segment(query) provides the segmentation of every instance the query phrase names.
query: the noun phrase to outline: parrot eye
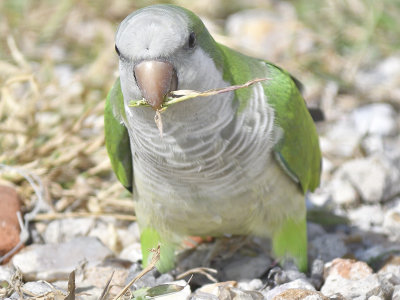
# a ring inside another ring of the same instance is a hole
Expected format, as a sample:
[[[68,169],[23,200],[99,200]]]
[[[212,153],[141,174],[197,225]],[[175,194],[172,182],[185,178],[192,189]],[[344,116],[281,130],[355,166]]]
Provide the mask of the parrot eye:
[[[115,50],[118,56],[120,56],[120,52],[117,46],[115,44]]]
[[[196,36],[194,32],[191,32],[189,36],[188,45],[189,48],[192,49],[196,46]]]

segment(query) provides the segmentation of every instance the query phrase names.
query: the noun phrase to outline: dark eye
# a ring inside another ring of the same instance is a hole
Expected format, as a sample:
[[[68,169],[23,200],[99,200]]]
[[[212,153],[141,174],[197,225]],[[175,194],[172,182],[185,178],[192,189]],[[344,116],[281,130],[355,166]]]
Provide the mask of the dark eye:
[[[193,32],[191,32],[189,36],[188,45],[189,48],[192,49],[196,46],[196,34]]]
[[[120,56],[120,52],[117,46],[115,44],[115,50],[118,56]]]

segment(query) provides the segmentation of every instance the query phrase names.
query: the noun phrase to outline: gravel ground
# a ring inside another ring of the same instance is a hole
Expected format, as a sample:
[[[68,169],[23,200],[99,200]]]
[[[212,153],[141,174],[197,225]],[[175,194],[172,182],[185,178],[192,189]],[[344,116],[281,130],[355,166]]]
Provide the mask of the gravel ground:
[[[323,172],[321,187],[307,198],[308,209],[309,273],[301,273],[291,263],[281,266],[271,257],[268,240],[231,238],[217,243],[205,242],[182,252],[176,269],[166,275],[151,270],[133,284],[126,298],[144,299],[146,295],[161,295],[159,299],[400,299],[400,88],[399,5],[388,0],[375,3],[359,0],[345,2],[293,1],[209,1],[176,1],[199,14],[218,41],[251,55],[267,59],[287,69],[303,82],[308,105],[323,108],[326,120],[317,124],[323,156]],[[105,150],[102,118],[105,94],[118,74],[113,38],[117,24],[133,10],[153,2],[100,1],[96,4],[64,0],[58,3],[5,0],[0,6],[0,41],[0,78],[1,88],[0,111],[0,255],[4,255],[19,241],[24,244],[21,251],[0,264],[0,299],[113,299],[129,281],[141,275],[139,233],[130,196],[114,178]],[[203,265],[207,255],[218,247],[223,247],[208,265]],[[25,219],[14,217],[20,209]]]

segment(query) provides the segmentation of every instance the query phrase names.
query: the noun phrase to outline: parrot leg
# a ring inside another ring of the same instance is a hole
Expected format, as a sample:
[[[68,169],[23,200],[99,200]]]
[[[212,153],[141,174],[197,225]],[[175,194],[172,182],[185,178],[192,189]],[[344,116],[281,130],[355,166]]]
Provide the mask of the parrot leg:
[[[293,258],[300,271],[305,272],[308,266],[307,263],[307,238],[306,219],[304,218],[301,220],[295,220],[288,218],[282,226],[279,231],[275,233],[272,240],[273,242],[273,251],[277,257],[284,260],[288,257]]]
[[[163,239],[161,237],[157,231],[151,228],[146,228],[142,230],[140,240],[141,238],[142,262],[142,267],[144,268],[148,265],[152,258],[153,252],[150,250],[157,248],[160,244],[160,259],[156,265],[156,266],[160,273],[164,273],[174,268],[175,264],[175,246],[171,243],[169,243]]]

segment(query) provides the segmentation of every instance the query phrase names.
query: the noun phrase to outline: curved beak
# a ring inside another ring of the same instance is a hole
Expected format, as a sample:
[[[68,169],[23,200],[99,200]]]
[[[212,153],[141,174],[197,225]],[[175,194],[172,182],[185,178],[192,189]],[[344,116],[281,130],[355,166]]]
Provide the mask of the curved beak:
[[[147,102],[153,109],[157,109],[161,108],[165,95],[172,91],[177,89],[177,76],[175,71],[171,63],[160,61],[144,61],[135,66],[134,71],[135,78],[143,97]]]

